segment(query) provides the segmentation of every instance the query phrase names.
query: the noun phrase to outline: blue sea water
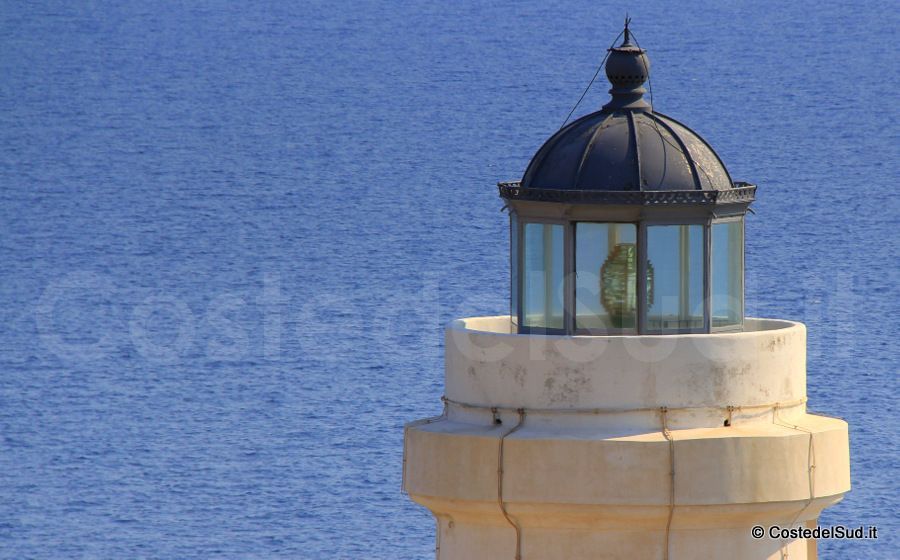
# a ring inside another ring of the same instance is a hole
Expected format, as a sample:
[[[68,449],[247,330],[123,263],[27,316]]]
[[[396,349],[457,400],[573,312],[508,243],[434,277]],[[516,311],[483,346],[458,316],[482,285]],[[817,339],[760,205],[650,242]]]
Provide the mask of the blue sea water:
[[[183,3],[44,2],[0,5],[0,558],[248,558],[358,559],[431,558],[434,544],[431,516],[400,494],[402,423],[438,412],[443,383],[441,325],[452,318],[507,310],[507,224],[494,183],[519,177],[533,152],[562,122],[630,10],[636,36],[651,57],[654,106],[692,126],[715,146],[736,179],[758,183],[758,202],[747,226],[748,310],[751,315],[803,320],[808,326],[810,408],[847,419],[851,427],[853,491],[821,517],[822,525],[878,525],[878,541],[821,541],[822,558],[898,558],[898,292],[898,69],[900,14],[895,3],[777,2],[460,2],[439,3],[341,2]],[[598,82],[576,114],[600,107],[608,87]]]

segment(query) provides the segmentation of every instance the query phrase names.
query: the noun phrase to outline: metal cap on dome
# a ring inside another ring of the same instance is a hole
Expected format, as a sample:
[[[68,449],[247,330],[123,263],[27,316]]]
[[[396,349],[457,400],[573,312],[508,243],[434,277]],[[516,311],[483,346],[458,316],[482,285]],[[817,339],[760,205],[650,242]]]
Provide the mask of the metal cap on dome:
[[[626,18],[622,45],[610,49],[605,68],[606,75],[613,87],[608,91],[612,96],[610,102],[605,105],[602,110],[608,112],[619,110],[632,110],[647,111],[651,110],[651,105],[642,97],[646,91],[642,86],[649,76],[649,61],[644,50],[632,43],[631,33],[629,28],[630,18]]]

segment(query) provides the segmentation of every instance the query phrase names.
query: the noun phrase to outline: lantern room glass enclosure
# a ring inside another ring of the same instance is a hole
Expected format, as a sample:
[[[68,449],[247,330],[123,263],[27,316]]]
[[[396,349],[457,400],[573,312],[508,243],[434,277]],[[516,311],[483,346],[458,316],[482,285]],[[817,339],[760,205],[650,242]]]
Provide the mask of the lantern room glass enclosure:
[[[518,215],[514,210],[511,214],[511,316],[518,332],[556,334],[666,334],[740,330],[743,324],[744,306],[744,224],[742,215],[719,218],[700,218],[677,221],[647,220],[631,222],[536,218]]]

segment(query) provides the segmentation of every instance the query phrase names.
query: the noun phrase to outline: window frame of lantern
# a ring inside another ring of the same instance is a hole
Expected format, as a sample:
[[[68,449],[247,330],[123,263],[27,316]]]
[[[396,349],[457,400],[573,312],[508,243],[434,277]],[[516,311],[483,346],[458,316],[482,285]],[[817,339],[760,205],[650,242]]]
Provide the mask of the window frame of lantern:
[[[569,325],[569,317],[570,295],[569,284],[570,280],[568,272],[571,264],[570,252],[571,238],[569,230],[570,220],[535,216],[523,216],[516,211],[517,233],[517,266],[518,270],[517,281],[518,300],[517,305],[517,322],[515,332],[521,334],[564,335],[570,334]],[[563,229],[563,300],[562,304],[563,318],[563,328],[532,327],[524,324],[524,317],[525,281],[524,276],[525,242],[524,235],[526,224],[560,225]]]
[[[519,257],[519,253],[521,252],[519,234],[519,221],[518,213],[510,207],[509,212],[509,240],[510,244],[509,248],[510,252],[509,258],[510,274],[510,312],[511,332],[517,333],[519,325],[519,301],[520,293],[519,280],[520,276]]]
[[[648,217],[640,221],[638,235],[638,334],[643,335],[663,335],[702,334],[709,333],[711,324],[710,309],[710,269],[711,217]],[[703,249],[701,274],[702,278],[701,298],[703,307],[702,316],[702,326],[693,328],[675,329],[652,329],[648,327],[648,318],[649,306],[647,300],[647,288],[646,284],[649,241],[648,228],[656,226],[701,225],[703,238],[701,242]]]
[[[742,332],[745,320],[746,272],[746,215],[742,213],[715,217],[710,220],[709,235],[708,259],[710,268],[708,278],[710,285],[710,292],[708,297],[710,333],[719,332]],[[739,317],[740,321],[736,324],[717,327],[713,325],[712,294],[713,273],[712,262],[712,227],[717,224],[729,223],[738,221],[741,225],[740,231],[741,235],[740,251],[741,255],[739,276],[741,283]]]

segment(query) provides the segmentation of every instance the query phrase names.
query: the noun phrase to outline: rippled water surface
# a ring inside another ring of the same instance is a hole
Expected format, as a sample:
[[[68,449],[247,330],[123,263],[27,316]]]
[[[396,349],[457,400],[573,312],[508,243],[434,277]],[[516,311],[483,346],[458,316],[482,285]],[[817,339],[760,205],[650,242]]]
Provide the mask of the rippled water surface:
[[[899,558],[897,456],[898,215],[898,10],[892,3],[786,3],[632,4],[462,1],[417,6],[372,2],[168,3],[2,3],[0,20],[0,558],[430,558],[434,544],[431,517],[400,494],[402,423],[437,412],[443,383],[441,324],[452,318],[507,310],[506,218],[493,183],[520,176],[531,154],[557,128],[589,79],[630,7],[637,39],[651,52],[655,107],[691,125],[716,147],[735,178],[760,184],[755,215],[748,220],[748,307],[751,314],[803,320],[810,326],[809,387],[811,408],[848,419],[851,429],[853,491],[822,517],[822,524],[880,525],[878,542],[823,542],[823,558]],[[600,107],[607,87],[598,83],[577,113]]]

